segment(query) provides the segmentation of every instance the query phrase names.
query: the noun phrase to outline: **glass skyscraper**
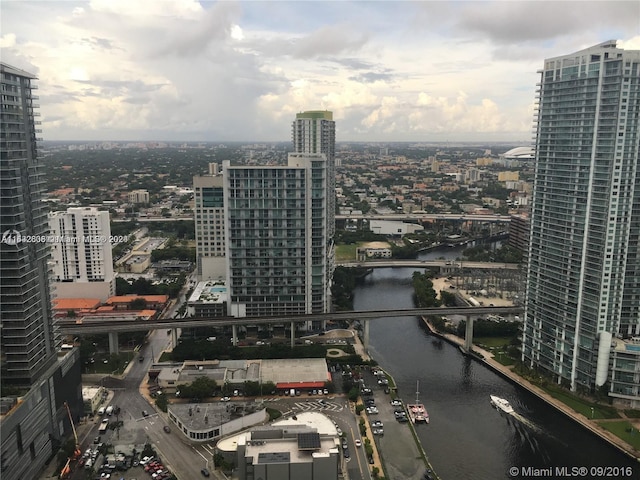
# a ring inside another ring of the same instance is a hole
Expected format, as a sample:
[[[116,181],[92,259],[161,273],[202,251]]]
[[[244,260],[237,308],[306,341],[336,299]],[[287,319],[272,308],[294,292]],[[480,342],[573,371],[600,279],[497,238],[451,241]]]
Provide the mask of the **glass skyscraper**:
[[[51,313],[49,254],[50,241],[46,238],[49,232],[47,214],[42,198],[44,188],[37,148],[36,97],[31,93],[35,88],[33,75],[5,64],[0,64],[0,229],[2,236],[0,247],[0,326],[1,336],[0,449],[0,477],[4,480],[35,479],[63,438],[72,432],[65,405],[69,405],[71,414],[77,421],[83,410],[79,350],[75,349],[59,352],[60,342]]]
[[[49,233],[47,211],[42,200],[44,185],[37,149],[37,137],[35,103],[36,97],[31,93],[35,88],[33,75],[1,63],[0,188],[0,230],[3,236],[0,246],[0,288],[2,383],[29,386],[55,362],[59,343],[52,320],[49,284],[49,245],[45,242],[19,241],[21,237],[43,237]]]
[[[615,41],[609,41],[574,53],[545,60],[538,91],[536,142],[536,162],[529,248],[522,359],[528,366],[538,368],[573,390],[581,388],[592,390],[614,380],[616,353],[622,343],[640,336],[640,184],[639,152],[640,132],[640,51],[627,51],[617,48]],[[633,367],[627,378],[629,396],[638,396],[639,374]]]

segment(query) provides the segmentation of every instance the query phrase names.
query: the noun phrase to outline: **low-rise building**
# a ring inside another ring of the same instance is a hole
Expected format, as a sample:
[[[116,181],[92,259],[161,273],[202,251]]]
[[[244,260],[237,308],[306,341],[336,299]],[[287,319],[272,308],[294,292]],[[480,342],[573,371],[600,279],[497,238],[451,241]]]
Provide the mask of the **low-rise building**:
[[[611,369],[610,378],[611,384],[609,396],[613,397],[614,405],[626,408],[636,409],[640,408],[640,337],[634,337],[624,340],[616,339],[612,341],[611,362]],[[601,337],[601,342],[607,340]]]
[[[237,473],[240,480],[263,478],[282,480],[296,480],[300,479],[317,480],[337,480],[346,466],[340,454],[339,439],[336,427],[330,419],[321,413],[305,412],[294,417],[275,422],[270,426],[258,427],[218,442],[216,449],[225,459],[237,466]]]
[[[217,281],[211,280],[198,282],[187,302],[187,315],[193,317],[206,317],[227,316],[227,290],[226,283],[221,280]]]
[[[164,392],[173,393],[179,389],[180,385],[190,384],[196,379],[203,376],[215,380],[218,385],[226,384],[241,388],[245,382],[271,383],[275,385],[286,384],[305,385],[300,388],[309,389],[314,387],[310,385],[322,386],[331,379],[325,358],[311,358],[309,359],[271,359],[237,360],[187,361],[181,364],[168,365],[160,369],[157,378],[157,384]]]
[[[222,436],[230,434],[267,421],[268,415],[263,404],[257,404],[253,402],[217,402],[215,403],[179,404],[169,404],[167,412],[169,418],[186,437],[195,442],[210,442]]]
[[[378,220],[370,220],[369,227],[372,232],[383,235],[394,235],[401,236],[419,231],[423,231],[424,227],[421,225],[413,223],[408,223],[396,221]]]
[[[103,399],[103,394],[105,391],[104,387],[84,386],[82,388],[82,393],[84,405],[84,415],[94,415],[96,414]]]

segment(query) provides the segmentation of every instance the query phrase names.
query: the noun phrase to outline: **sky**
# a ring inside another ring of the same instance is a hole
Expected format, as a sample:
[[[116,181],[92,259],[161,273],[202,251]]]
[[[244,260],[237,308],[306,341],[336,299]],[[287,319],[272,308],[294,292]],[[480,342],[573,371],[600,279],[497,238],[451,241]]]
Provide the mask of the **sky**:
[[[610,40],[619,40],[618,47],[640,50],[640,1],[409,1],[321,1],[268,1],[122,0],[60,1],[3,0],[0,6],[0,55],[3,62],[36,74],[43,140],[132,141],[289,141],[295,113],[307,110],[331,110],[334,114],[337,141],[391,142],[472,141],[511,141],[531,144],[536,85],[544,59],[567,54]]]

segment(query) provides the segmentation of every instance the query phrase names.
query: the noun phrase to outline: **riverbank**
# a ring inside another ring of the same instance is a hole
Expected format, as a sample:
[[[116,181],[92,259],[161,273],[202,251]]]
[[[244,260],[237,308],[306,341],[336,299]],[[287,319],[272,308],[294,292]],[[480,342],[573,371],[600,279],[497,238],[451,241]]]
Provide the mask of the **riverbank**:
[[[640,461],[640,451],[605,429],[594,421],[577,412],[539,387],[526,380],[513,371],[512,366],[505,366],[494,359],[493,353],[480,348],[474,345],[472,355],[469,356],[515,384],[525,389],[586,429],[633,459]],[[422,321],[431,334],[440,338],[462,349],[465,340],[452,334],[444,334],[437,331],[423,316]],[[620,419],[620,421],[629,421],[629,419]]]

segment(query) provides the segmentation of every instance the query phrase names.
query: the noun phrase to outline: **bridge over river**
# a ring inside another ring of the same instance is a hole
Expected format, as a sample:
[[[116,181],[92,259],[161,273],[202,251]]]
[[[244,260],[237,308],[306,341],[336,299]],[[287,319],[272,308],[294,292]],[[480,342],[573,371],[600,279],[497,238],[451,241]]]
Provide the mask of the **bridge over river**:
[[[409,267],[420,268],[439,267],[444,271],[448,270],[469,269],[489,269],[512,270],[518,270],[521,266],[520,264],[510,263],[477,262],[469,261],[445,260],[419,260],[413,259],[399,260],[396,259],[392,260],[379,260],[336,262],[337,266],[348,267],[372,268]]]
[[[471,341],[472,332],[468,328],[473,325],[472,318],[491,314],[503,316],[520,314],[523,307],[509,306],[493,306],[483,307],[468,306],[464,307],[443,307],[357,311],[346,311],[318,314],[265,316],[255,317],[211,317],[176,319],[160,319],[145,321],[140,321],[128,319],[106,319],[93,318],[86,320],[73,320],[61,319],[57,323],[60,333],[71,335],[87,335],[103,333],[109,333],[109,344],[111,353],[118,353],[118,333],[135,331],[161,329],[171,330],[175,346],[177,339],[177,328],[185,328],[218,326],[232,326],[233,336],[233,344],[237,346],[237,326],[249,325],[290,324],[291,332],[291,346],[295,345],[295,324],[316,321],[358,320],[363,322],[363,342],[366,350],[369,342],[369,323],[371,319],[386,317],[427,316],[463,315],[467,317],[468,342]]]

